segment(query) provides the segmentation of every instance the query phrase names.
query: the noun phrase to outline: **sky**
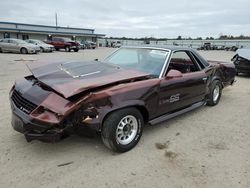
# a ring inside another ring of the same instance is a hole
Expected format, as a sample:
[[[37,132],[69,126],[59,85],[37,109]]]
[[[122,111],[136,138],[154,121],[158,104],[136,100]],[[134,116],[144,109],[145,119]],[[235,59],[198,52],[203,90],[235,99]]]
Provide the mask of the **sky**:
[[[58,16],[58,26],[64,26],[86,28],[94,28],[96,33],[106,34],[109,37],[131,37],[135,38],[140,37],[175,38],[179,35],[183,37],[218,37],[221,35],[231,35],[238,36],[242,34],[250,36],[250,0],[239,0],[235,1],[223,0],[173,0],[175,1],[164,0],[76,0],[0,0],[0,21],[48,25],[55,25],[55,12]]]

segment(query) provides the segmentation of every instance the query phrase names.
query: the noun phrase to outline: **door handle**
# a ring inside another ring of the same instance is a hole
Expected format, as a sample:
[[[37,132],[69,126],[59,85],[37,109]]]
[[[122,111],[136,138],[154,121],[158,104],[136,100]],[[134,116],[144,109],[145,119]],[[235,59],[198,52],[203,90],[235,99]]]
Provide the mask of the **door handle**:
[[[209,77],[203,77],[202,79],[204,82],[205,84],[207,82],[208,78]]]

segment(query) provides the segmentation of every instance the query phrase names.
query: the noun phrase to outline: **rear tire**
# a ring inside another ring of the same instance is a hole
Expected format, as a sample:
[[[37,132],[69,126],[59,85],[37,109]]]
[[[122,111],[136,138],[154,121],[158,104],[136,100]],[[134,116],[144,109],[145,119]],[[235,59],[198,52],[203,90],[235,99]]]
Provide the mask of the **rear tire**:
[[[0,53],[2,53],[3,52],[1,48],[0,49]]]
[[[115,111],[108,115],[103,124],[102,130],[101,135],[102,133],[102,139],[105,145],[112,150],[118,152],[124,152],[128,151],[134,147],[136,146],[136,145],[139,141],[142,134],[143,128],[143,124],[144,124],[142,115],[141,114],[136,108],[127,108]]]
[[[29,51],[25,48],[21,48],[20,53],[23,54],[27,54],[28,52]]]
[[[222,91],[222,85],[220,81],[218,80],[214,80],[211,85],[210,90],[210,94],[209,92],[207,104],[209,106],[214,106],[218,104],[220,100]]]

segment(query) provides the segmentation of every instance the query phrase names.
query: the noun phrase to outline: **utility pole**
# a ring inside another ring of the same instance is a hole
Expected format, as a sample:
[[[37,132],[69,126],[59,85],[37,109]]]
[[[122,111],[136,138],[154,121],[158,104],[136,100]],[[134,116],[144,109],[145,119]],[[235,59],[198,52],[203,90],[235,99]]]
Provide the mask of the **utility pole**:
[[[55,17],[56,25],[56,29],[58,26],[57,17],[57,13],[55,13]]]

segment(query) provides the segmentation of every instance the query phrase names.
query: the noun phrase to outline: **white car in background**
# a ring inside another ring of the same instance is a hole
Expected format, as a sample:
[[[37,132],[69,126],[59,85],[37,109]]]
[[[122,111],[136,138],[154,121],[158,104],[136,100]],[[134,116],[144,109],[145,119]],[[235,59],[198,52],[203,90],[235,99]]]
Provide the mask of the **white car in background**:
[[[31,44],[33,44],[39,47],[41,52],[52,52],[54,50],[54,46],[49,44],[47,44],[44,42],[40,40],[33,39],[29,39],[25,41]]]
[[[27,53],[35,54],[39,52],[40,52],[40,48],[37,46],[33,44],[28,43],[23,40],[10,38],[6,38],[4,39],[0,39],[0,52],[14,52],[24,54],[29,54]]]

